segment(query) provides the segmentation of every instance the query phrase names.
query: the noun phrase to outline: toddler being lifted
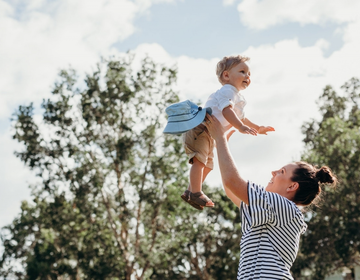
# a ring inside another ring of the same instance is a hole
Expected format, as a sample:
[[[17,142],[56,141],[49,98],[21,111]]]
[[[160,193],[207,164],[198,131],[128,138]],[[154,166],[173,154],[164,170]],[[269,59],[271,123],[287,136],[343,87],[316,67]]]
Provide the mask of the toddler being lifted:
[[[234,56],[224,57],[217,65],[216,73],[219,81],[223,86],[214,93],[210,95],[205,105],[219,121],[222,125],[228,129],[233,127],[242,133],[251,135],[266,134],[270,131],[274,131],[274,128],[269,126],[260,126],[252,122],[245,116],[244,109],[246,102],[240,91],[245,90],[251,83],[249,66],[247,65],[248,57],[238,55]],[[204,124],[201,123],[193,128],[183,133],[183,142],[186,153],[189,159],[189,163],[192,164],[190,171],[188,188],[181,196],[181,198],[195,208],[201,210],[205,207],[213,207],[214,203],[202,192],[202,184],[209,173],[213,168],[214,146],[214,140],[208,132]],[[199,107],[203,117],[206,112]]]

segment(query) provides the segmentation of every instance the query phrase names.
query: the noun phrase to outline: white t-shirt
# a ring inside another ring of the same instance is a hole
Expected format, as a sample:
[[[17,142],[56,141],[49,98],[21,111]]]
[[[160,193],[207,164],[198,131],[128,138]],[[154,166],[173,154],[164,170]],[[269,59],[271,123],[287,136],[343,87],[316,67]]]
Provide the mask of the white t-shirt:
[[[206,103],[205,102],[205,107],[211,107],[213,115],[220,121],[223,126],[229,125],[229,122],[223,117],[222,110],[228,106],[232,106],[237,116],[241,119],[245,118],[244,108],[246,104],[246,100],[235,87],[229,84],[226,84],[214,93],[210,95]]]
[[[295,203],[280,195],[275,193],[265,191],[264,188],[250,182],[248,184],[248,192],[249,206],[242,202],[240,207],[242,224],[241,253],[237,279],[245,280],[250,279],[269,279],[273,280],[278,279],[293,279],[290,272],[290,268],[295,260],[299,246],[300,235],[306,231],[307,227],[302,214]]]

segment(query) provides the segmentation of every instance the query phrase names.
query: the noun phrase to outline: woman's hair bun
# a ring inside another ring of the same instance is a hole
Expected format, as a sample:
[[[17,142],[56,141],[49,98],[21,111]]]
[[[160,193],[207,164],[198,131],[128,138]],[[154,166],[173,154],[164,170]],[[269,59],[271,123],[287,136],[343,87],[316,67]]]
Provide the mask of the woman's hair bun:
[[[337,181],[336,177],[332,174],[332,172],[330,168],[326,166],[324,166],[317,170],[315,175],[317,179],[318,179],[320,183],[327,183],[332,184],[336,182]]]
[[[338,181],[336,177],[332,172],[330,168],[326,166],[322,166],[319,170],[316,166],[303,162],[296,162],[297,168],[293,172],[291,179],[293,182],[297,182],[299,185],[298,189],[295,194],[293,200],[297,205],[301,205],[306,206],[312,204],[312,203],[316,205],[317,201],[321,200],[322,184],[328,184],[328,187],[335,188]]]

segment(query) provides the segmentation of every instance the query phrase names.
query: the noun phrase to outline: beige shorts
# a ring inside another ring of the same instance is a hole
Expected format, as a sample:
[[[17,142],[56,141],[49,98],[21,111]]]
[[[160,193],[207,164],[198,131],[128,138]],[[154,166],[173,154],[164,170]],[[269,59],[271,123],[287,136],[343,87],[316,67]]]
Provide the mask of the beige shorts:
[[[213,163],[214,153],[213,155],[214,145],[214,139],[210,136],[206,130],[204,130],[204,125],[200,125],[183,134],[183,145],[186,153],[189,159],[189,163],[192,164],[194,156],[208,168],[213,169],[214,164]]]

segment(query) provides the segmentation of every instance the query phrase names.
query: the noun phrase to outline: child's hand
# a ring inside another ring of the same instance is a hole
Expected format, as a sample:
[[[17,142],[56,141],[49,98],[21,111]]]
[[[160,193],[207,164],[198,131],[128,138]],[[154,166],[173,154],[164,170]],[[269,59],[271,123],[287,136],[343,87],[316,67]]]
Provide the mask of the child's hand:
[[[242,125],[238,130],[240,130],[238,131],[244,134],[250,134],[256,136],[258,132],[254,129],[246,125]]]
[[[266,126],[266,127],[264,126],[260,126],[258,132],[259,134],[263,134],[267,135],[267,132],[274,131],[276,130],[274,128],[270,126]]]

